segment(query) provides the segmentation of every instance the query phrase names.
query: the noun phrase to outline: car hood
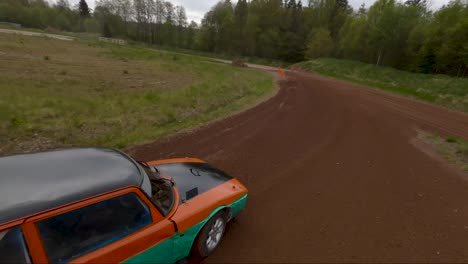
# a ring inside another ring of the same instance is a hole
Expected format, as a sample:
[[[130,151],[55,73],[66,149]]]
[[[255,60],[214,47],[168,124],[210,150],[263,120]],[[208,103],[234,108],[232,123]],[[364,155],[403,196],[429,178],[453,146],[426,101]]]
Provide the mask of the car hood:
[[[233,178],[222,171],[211,166],[205,163],[193,163],[177,163],[161,164],[156,166],[162,175],[172,178],[179,192],[181,202],[187,201],[224,183],[232,179]]]

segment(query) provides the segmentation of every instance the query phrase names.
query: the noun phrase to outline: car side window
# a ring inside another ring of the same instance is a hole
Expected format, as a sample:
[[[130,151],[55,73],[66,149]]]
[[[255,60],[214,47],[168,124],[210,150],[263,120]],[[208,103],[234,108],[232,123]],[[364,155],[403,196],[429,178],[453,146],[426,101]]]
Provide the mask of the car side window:
[[[31,263],[31,262],[28,250],[24,240],[24,238],[20,228],[17,227],[12,229],[0,232],[0,263]]]
[[[150,210],[147,205],[143,203],[135,193],[131,193],[119,197],[108,200],[38,222],[37,226],[49,258],[49,261],[53,263],[65,263],[89,253],[112,243],[136,232],[149,225],[152,221]]]

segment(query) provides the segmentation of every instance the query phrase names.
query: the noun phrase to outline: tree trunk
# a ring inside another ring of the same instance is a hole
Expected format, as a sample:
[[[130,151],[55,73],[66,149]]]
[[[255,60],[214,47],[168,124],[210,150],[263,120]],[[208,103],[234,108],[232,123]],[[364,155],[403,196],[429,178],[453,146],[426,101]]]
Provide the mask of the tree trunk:
[[[151,44],[154,45],[155,43],[155,25],[153,22],[151,25]]]
[[[461,63],[457,72],[457,77],[462,77],[460,76],[462,68],[462,64]]]
[[[377,63],[377,64],[375,65],[380,66],[380,64],[382,59],[382,55],[383,51],[381,47],[379,50],[378,56]]]

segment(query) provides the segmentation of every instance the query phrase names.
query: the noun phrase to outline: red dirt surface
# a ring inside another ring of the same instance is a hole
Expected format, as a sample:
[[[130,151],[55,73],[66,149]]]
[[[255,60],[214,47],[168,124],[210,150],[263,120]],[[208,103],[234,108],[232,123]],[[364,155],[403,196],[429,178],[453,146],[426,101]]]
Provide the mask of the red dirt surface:
[[[468,139],[468,116],[424,103],[356,85],[306,73],[288,73],[288,79],[282,82],[278,95],[252,109],[189,133],[177,135],[169,139],[138,147],[130,151],[137,157],[146,160],[179,157],[196,157],[204,159],[240,179],[251,190],[247,208],[230,226],[222,243],[215,253],[204,261],[208,263],[302,262],[468,262],[468,183],[466,175],[439,161],[416,143],[417,129],[432,131]]]

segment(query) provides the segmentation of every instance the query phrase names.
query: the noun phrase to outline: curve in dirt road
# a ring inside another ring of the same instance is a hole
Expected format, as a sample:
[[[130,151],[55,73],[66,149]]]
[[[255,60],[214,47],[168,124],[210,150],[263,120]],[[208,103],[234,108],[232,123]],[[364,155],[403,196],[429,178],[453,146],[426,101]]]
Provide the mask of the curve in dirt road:
[[[433,131],[468,139],[468,117],[464,114],[451,111],[424,103],[308,73],[288,73],[288,80],[280,82],[281,88],[277,96],[247,111],[199,129],[189,134],[180,134],[168,139],[135,148],[131,152],[137,157],[145,160],[188,156],[202,158],[237,177],[247,185],[251,193],[247,208],[230,227],[220,248],[205,261],[209,263],[260,262],[468,262],[468,183],[465,175],[429,155],[414,142],[418,129]]]

